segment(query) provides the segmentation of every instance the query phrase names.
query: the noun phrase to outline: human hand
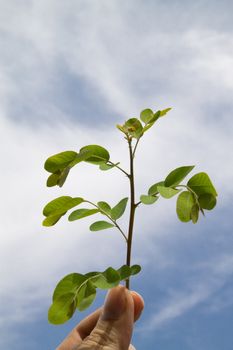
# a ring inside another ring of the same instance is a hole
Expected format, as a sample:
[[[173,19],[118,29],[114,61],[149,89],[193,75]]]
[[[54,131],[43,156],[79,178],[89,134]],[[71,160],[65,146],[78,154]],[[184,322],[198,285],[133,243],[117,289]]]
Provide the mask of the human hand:
[[[124,286],[119,286],[111,289],[108,293],[103,307],[98,309],[79,323],[58,347],[57,350],[104,350],[136,350],[130,343],[132,335],[134,322],[139,318],[144,307],[144,302],[141,296],[135,292],[129,291]]]

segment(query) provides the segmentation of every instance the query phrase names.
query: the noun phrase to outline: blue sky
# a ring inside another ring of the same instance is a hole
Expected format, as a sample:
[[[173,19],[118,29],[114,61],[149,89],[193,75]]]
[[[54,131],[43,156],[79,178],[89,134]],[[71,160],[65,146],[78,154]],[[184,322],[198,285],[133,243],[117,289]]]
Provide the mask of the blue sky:
[[[127,147],[114,125],[137,115],[146,107],[154,109],[173,107],[169,115],[150,131],[140,146],[136,160],[137,194],[145,193],[150,185],[164,178],[172,168],[182,165],[196,164],[196,171],[208,171],[219,193],[218,206],[196,225],[179,223],[175,213],[175,200],[158,202],[149,208],[141,207],[136,220],[133,254],[135,262],[143,266],[141,276],[133,280],[133,288],[142,294],[145,300],[145,311],[136,326],[133,342],[137,349],[175,349],[225,350],[232,349],[233,293],[232,179],[232,126],[233,58],[232,19],[233,3],[229,1],[110,1],[94,0],[59,2],[54,0],[0,1],[0,129],[2,169],[1,173],[0,236],[0,347],[29,350],[54,349],[75,324],[90,311],[78,316],[63,326],[58,327],[47,324],[47,310],[55,284],[65,274],[105,268],[110,265],[117,267],[125,261],[125,246],[120,236],[111,230],[94,235],[88,231],[89,220],[78,223],[68,223],[64,220],[52,229],[46,229],[41,226],[42,216],[41,211],[46,202],[60,195],[82,195],[95,201],[106,200],[113,204],[123,197],[128,190],[128,183],[116,171],[101,173],[86,163],[75,169],[63,189],[45,188],[46,175],[42,164],[49,155],[68,149],[77,150],[85,144],[100,144],[109,150],[113,161],[119,161],[127,168]],[[92,311],[103,303],[104,293],[100,292]],[[123,218],[122,225],[128,224]]]

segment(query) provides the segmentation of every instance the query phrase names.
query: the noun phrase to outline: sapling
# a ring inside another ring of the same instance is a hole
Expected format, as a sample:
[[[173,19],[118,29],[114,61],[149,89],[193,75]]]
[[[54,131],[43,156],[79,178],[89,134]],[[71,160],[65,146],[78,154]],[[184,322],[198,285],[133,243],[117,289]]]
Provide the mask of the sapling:
[[[143,110],[140,115],[140,119],[134,118],[129,119],[122,125],[117,125],[128,145],[129,155],[129,169],[123,169],[119,162],[112,161],[108,151],[100,145],[88,145],[83,147],[78,151],[65,151],[49,157],[46,161],[44,167],[50,174],[47,180],[47,187],[57,186],[62,187],[65,182],[70,171],[73,167],[82,162],[86,162],[99,167],[100,170],[105,171],[115,168],[129,179],[130,195],[122,199],[113,208],[106,201],[92,202],[89,198],[65,196],[58,197],[47,204],[43,210],[44,217],[43,226],[53,226],[72,209],[79,207],[70,213],[67,220],[74,221],[99,214],[105,219],[93,222],[89,227],[91,231],[98,231],[113,228],[119,231],[126,243],[126,263],[117,269],[109,267],[104,272],[72,273],[64,277],[57,285],[54,291],[52,304],[48,312],[49,323],[62,324],[71,318],[76,310],[83,311],[91,305],[96,296],[96,288],[108,289],[118,285],[121,281],[125,281],[126,288],[130,289],[130,277],[139,273],[142,268],[138,265],[131,265],[131,254],[135,214],[140,205],[150,205],[155,203],[161,198],[169,199],[177,195],[176,212],[179,219],[183,222],[193,221],[194,225],[198,221],[199,213],[204,214],[204,210],[212,210],[216,204],[217,193],[208,175],[204,172],[198,173],[191,177],[186,184],[181,183],[184,179],[193,169],[193,165],[182,166],[173,170],[162,180],[149,187],[148,192],[137,198],[135,192],[134,165],[136,152],[140,141],[145,134],[157,121],[168,113],[171,108],[154,112],[150,109]],[[123,229],[119,221],[126,209],[129,201],[129,216],[127,230]]]

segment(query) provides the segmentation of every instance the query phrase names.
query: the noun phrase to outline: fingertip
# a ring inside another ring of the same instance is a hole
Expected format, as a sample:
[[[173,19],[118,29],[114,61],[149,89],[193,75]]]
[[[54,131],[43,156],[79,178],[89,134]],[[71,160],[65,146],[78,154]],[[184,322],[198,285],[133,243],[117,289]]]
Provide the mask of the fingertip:
[[[134,291],[130,291],[132,297],[134,302],[134,321],[137,321],[139,318],[144,308],[145,302],[144,304],[144,300],[141,295]]]

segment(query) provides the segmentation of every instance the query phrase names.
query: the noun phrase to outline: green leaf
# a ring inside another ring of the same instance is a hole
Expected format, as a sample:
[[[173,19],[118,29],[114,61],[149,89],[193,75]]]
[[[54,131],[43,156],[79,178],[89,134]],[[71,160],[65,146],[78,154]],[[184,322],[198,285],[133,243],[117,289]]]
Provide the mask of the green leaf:
[[[172,108],[167,108],[165,109],[160,111],[160,117],[162,117],[166,115]]]
[[[121,279],[119,272],[111,267],[108,267],[104,272],[96,274],[92,280],[93,285],[101,289],[108,289],[118,285]]]
[[[100,211],[104,213],[105,214],[110,215],[111,211],[111,207],[110,206],[107,202],[101,201],[97,203],[98,208],[99,206]]]
[[[54,155],[48,158],[45,163],[44,166],[45,170],[46,170],[49,172],[54,173],[59,170],[66,168],[75,158],[77,156],[77,152],[71,151],[66,151]]]
[[[137,139],[141,137],[143,133],[143,128],[141,122],[136,118],[132,118],[128,120],[127,120],[124,125],[124,129],[128,131],[126,132],[133,137]]]
[[[53,215],[62,214],[66,213],[66,211],[78,205],[84,201],[83,198],[79,197],[75,197],[73,198],[69,196],[61,196],[51,201],[44,207],[43,211],[43,215],[47,217],[48,216]]]
[[[106,171],[111,169],[115,167],[121,163],[119,162],[118,162],[114,164],[101,163],[99,166],[99,169],[103,171]]]
[[[127,205],[128,199],[128,197],[124,198],[116,205],[116,206],[111,209],[111,214],[110,214],[112,219],[115,220],[119,219],[124,213],[125,210]]]
[[[58,187],[62,187],[65,182],[70,171],[70,168],[69,167],[65,167],[67,168],[63,169],[60,175],[57,183],[60,186]]]
[[[155,203],[158,199],[158,197],[157,196],[147,195],[141,195],[140,198],[140,200],[143,204],[148,205]]]
[[[195,224],[198,220],[199,214],[199,206],[196,204],[194,204],[191,210],[191,216],[190,214],[193,223]]]
[[[212,194],[208,193],[204,193],[198,197],[199,205],[200,203],[201,208],[209,210],[212,210],[216,205],[216,197]]]
[[[181,192],[177,199],[177,203],[176,210],[178,218],[183,222],[187,222],[191,220],[191,211],[195,202],[195,200],[193,194],[188,191]]]
[[[48,315],[48,319],[50,323],[55,324],[62,324],[64,323],[71,318],[74,313],[76,308],[76,304],[75,295],[72,293],[68,293],[63,295],[62,295],[54,301],[50,308],[49,307]]]
[[[81,209],[76,210],[69,215],[68,219],[69,221],[73,221],[84,218],[97,213],[101,211],[97,209],[91,209],[83,208]]]
[[[75,294],[80,286],[87,278],[86,276],[78,273],[72,273],[67,275],[62,279],[60,280],[55,289],[53,295],[53,302],[61,296],[65,294],[71,293]]]
[[[116,126],[119,130],[125,134],[127,133],[127,130],[125,130],[124,126],[117,124]]]
[[[140,115],[140,119],[146,124],[148,124],[150,121],[154,116],[154,112],[150,109],[146,109],[142,111]]]
[[[159,181],[161,182],[158,182],[154,184],[149,188],[148,193],[150,195],[155,195],[159,193],[158,188],[158,186],[162,186],[164,185],[164,181]]]
[[[131,268],[127,265],[123,265],[117,270],[120,275],[120,279],[123,280],[124,280],[131,276]]]
[[[103,274],[105,277],[107,282],[111,284],[112,284],[112,286],[119,284],[120,280],[120,275],[118,271],[111,267],[107,268],[103,273]]]
[[[51,215],[47,217],[43,220],[42,225],[46,227],[50,227],[56,224],[64,214],[58,214],[56,215]]]
[[[46,185],[48,186],[46,187],[52,187],[57,185],[58,183],[58,181],[60,177],[60,173],[59,172],[57,173],[52,174],[48,177],[47,181]]]
[[[115,225],[111,223],[104,221],[98,221],[94,223],[90,226],[90,230],[93,231],[97,231],[106,229],[110,228],[115,227]]]
[[[210,194],[214,195],[212,196],[217,196],[217,193],[209,177],[206,173],[202,172],[201,172],[197,174],[196,174],[188,181],[187,185],[199,196],[200,196],[207,193]]]
[[[96,296],[96,289],[92,283],[88,280],[82,285],[78,292],[77,299],[77,307],[79,311],[82,311],[88,308],[93,302]]]
[[[109,153],[106,149],[101,146],[97,145],[88,145],[81,148],[80,151],[81,154],[88,151],[89,152],[90,152],[89,156],[85,159],[85,163],[86,162],[98,165],[103,164],[101,163],[106,162],[108,161],[110,157]]]
[[[168,199],[172,197],[181,191],[182,190],[178,190],[170,187],[161,186],[157,186],[158,190],[162,197]]]
[[[135,275],[139,273],[141,270],[141,266],[139,265],[132,265],[131,268],[131,275]]]
[[[166,178],[164,182],[164,185],[167,187],[171,186],[175,186],[179,184],[192,170],[195,167],[193,166],[181,166],[183,167],[179,167],[171,171]]]

